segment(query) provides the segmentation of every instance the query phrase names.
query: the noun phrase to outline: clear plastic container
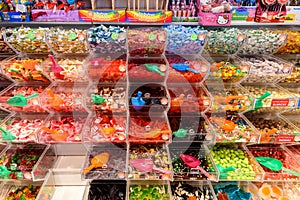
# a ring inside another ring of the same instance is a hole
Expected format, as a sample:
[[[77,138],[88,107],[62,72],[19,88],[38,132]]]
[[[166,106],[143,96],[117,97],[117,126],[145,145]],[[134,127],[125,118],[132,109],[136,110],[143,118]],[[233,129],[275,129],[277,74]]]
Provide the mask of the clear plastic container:
[[[1,28],[0,31],[0,54],[15,54],[14,50],[6,43],[5,44],[4,36],[5,32],[5,28]]]
[[[20,82],[45,82],[49,83],[50,82],[47,77],[43,74],[43,68],[42,64],[43,62],[46,58],[46,56],[40,55],[37,55],[33,56],[12,56],[0,62],[1,66],[3,73],[4,73],[9,77],[15,81]]]
[[[259,83],[263,84],[268,83],[276,83],[288,76],[292,71],[294,66],[293,65],[293,64],[279,58],[275,58],[274,56],[266,56],[257,55],[259,56],[251,57],[242,57],[243,62],[247,65],[249,65],[250,69],[248,77],[242,82],[245,83]]]
[[[26,199],[31,199],[31,198],[35,199],[39,192],[42,184],[43,182],[39,181],[41,182],[26,183],[22,182],[18,183],[14,182],[3,182],[2,185],[0,183],[0,198],[3,200],[7,200],[20,198],[20,196],[21,196]]]
[[[216,199],[216,196],[210,182],[206,181],[197,182],[191,181],[173,181],[175,182],[171,182],[171,186],[172,194],[173,199],[178,199],[182,198],[191,199],[194,197],[198,199],[201,199],[212,200]]]
[[[92,52],[100,54],[126,54],[127,52],[127,29],[123,27],[111,26],[107,27],[103,25],[101,25],[97,27],[93,27],[88,30],[88,33],[87,38],[90,52]]]
[[[217,173],[216,167],[213,163],[212,158],[210,155],[209,150],[205,145],[197,143],[189,142],[173,142],[172,144],[168,145],[171,159],[172,161],[173,174],[173,178],[175,181],[182,180],[210,180],[217,181],[219,176],[218,171]],[[200,162],[199,168],[200,167],[205,170],[209,174],[206,174],[199,170],[198,166],[193,168],[184,163],[187,162],[183,160],[185,155],[198,159]],[[215,170],[211,170],[212,167]],[[212,164],[213,165],[209,165],[209,163]]]
[[[168,119],[166,115],[164,112],[160,114],[158,113],[151,113],[151,110],[149,115],[141,114],[130,114],[129,118],[128,137],[129,142],[133,142],[137,143],[142,142],[152,143],[163,142],[169,142],[171,139],[171,135],[172,131],[169,127]]]
[[[55,64],[51,60],[50,58],[46,59],[43,63],[43,70],[44,74],[48,77],[49,80],[60,82],[78,82],[76,83],[85,82],[89,82],[88,78],[86,74],[85,65],[84,67],[85,56],[73,55],[69,55],[71,56],[57,57],[53,57]]]
[[[86,30],[74,28],[68,29],[60,27],[54,28],[55,27],[51,28],[50,29],[50,30],[46,32],[46,39],[47,43],[51,49],[54,54],[81,54],[88,53],[88,51],[86,39],[86,35],[87,31]]]
[[[168,83],[192,83],[199,83],[204,81],[209,73],[210,69],[210,64],[202,57],[197,54],[198,55],[167,55],[167,59],[169,63],[170,67],[169,70]]]
[[[168,63],[165,57],[164,56],[160,56],[158,57],[132,57],[128,58],[128,76],[129,82],[133,83],[134,82],[141,83],[141,82],[145,83],[149,82],[153,83],[155,82],[159,82],[161,83],[166,81],[167,80],[168,72],[168,67],[169,69]]]
[[[50,114],[45,121],[45,123],[40,128],[38,132],[37,133],[38,141],[41,143],[77,143],[82,141],[82,133],[85,124],[88,119],[88,115],[87,113],[75,114],[60,114],[56,113],[54,114]]]
[[[97,82],[108,83],[113,83],[126,82],[127,60],[126,56],[124,55],[122,56],[114,54],[115,55],[109,54],[105,55],[101,54],[91,54],[93,55],[89,55],[86,59],[85,64],[89,78],[94,82],[99,83]]]
[[[295,138],[296,135],[299,134],[299,128],[298,128],[288,121],[288,120],[277,114],[272,113],[268,114],[254,114],[248,113],[245,115],[247,118],[260,133],[261,137],[260,138],[260,143],[267,143],[271,142],[275,143],[275,142],[279,143],[294,142]]]
[[[295,59],[291,60],[289,60],[294,66],[291,72],[291,74],[287,75],[284,79],[280,80],[281,85],[282,84],[286,84],[284,83],[288,84],[291,83],[293,85],[295,83],[299,83],[300,81],[299,76],[300,78],[300,58],[299,56],[295,56]]]
[[[49,32],[50,28],[36,28],[24,27],[20,27],[18,28],[14,28],[6,29],[5,34],[5,41],[9,43],[13,49],[14,49],[19,53],[35,54],[42,53],[51,53],[50,49],[47,44],[45,38],[45,32]]]
[[[47,85],[43,84],[39,85],[35,84],[14,84],[9,87],[1,92],[0,93],[0,103],[1,107],[2,107],[9,110],[17,112],[30,113],[34,112],[32,113],[46,112],[42,107],[42,106],[39,101],[39,96],[47,87]],[[23,95],[21,96],[18,95]]]
[[[167,33],[164,29],[155,27],[144,27],[146,28],[142,28],[128,29],[128,44],[129,54],[132,56],[139,55],[137,56],[154,55],[160,55],[164,53],[167,39]]]
[[[170,100],[168,92],[165,86],[161,84],[131,84],[129,87],[128,98],[129,96],[129,109],[130,113],[139,114],[151,112],[158,112],[160,113],[168,109]]]
[[[171,160],[169,156],[168,148],[167,148],[166,144],[158,144],[160,143],[152,144],[132,144],[132,142],[129,146],[128,155],[128,174],[127,179],[130,180],[172,180],[172,167]]]
[[[200,28],[200,26],[194,27],[186,27],[178,25],[170,25],[163,28],[166,30],[168,35],[168,38],[166,48],[166,54],[173,54],[186,55],[197,54],[201,54],[202,51],[205,45],[207,38],[207,31],[203,29]]]
[[[281,144],[255,144],[253,145],[247,145],[247,148],[253,157],[262,156],[274,158],[278,159],[283,163],[283,167],[297,172],[300,166],[300,164],[284,149],[279,145]],[[287,181],[298,181],[299,179],[300,178],[281,170],[279,171],[273,171],[261,165],[265,173],[264,180],[273,181],[280,181],[278,180]]]
[[[48,145],[38,144],[12,144],[8,149],[1,154],[1,158],[0,163],[3,167],[4,165],[8,171],[8,173],[4,175],[3,173],[0,177],[0,179],[5,180],[9,179],[26,180],[31,180],[36,181],[43,180],[48,172],[49,168],[52,168],[56,160],[56,156],[55,151],[52,147]]]
[[[150,180],[152,181],[131,181],[127,182],[127,200],[147,199],[164,200],[170,200],[171,198],[171,190],[170,183],[169,181],[161,180],[156,181]]]
[[[219,174],[219,180],[222,181],[226,180],[231,181],[262,181],[264,177],[264,172],[263,170],[256,161],[245,146],[242,144],[236,144],[232,143],[230,144],[216,144],[210,151],[211,156]],[[212,166],[212,163],[209,163],[209,166]]]
[[[127,108],[127,97],[126,99],[127,88],[126,83],[108,84],[99,83],[97,84],[91,84],[87,90],[87,94],[85,99],[85,103],[88,109],[94,111],[98,113],[122,113],[126,112]]]
[[[277,52],[277,54],[299,54],[300,52],[300,43],[299,45],[300,37],[300,29],[288,29],[284,30],[277,30],[277,32],[283,34],[287,34],[287,39],[285,45],[280,48]]]
[[[110,142],[119,143],[123,143],[127,141],[127,137],[126,133],[127,131],[127,116],[125,113],[121,114],[107,114],[95,113],[89,118],[87,122],[83,133],[83,137],[84,143],[94,143],[92,144],[99,143]]]
[[[209,93],[205,87],[203,85],[199,84],[188,84],[190,83],[184,84],[168,83],[167,88],[168,86],[168,91],[170,95],[171,99],[169,113],[179,114],[180,113],[188,114],[193,113],[199,114],[200,112],[204,112],[210,107],[211,103],[211,97]]]
[[[90,146],[89,149],[88,155],[86,156],[86,160],[82,170],[82,175],[83,179],[98,180],[106,180],[119,179],[124,180],[127,176],[127,144],[122,144],[104,143]]]

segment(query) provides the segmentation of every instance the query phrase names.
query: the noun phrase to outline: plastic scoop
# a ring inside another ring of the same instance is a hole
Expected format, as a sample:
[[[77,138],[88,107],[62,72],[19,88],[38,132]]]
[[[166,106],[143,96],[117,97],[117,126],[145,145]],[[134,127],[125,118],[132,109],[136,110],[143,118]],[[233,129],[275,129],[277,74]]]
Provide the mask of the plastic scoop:
[[[177,131],[173,132],[174,135],[179,138],[182,138],[186,136],[188,132],[188,130],[184,129],[178,129]]]
[[[192,156],[184,154],[180,154],[180,157],[185,164],[190,168],[195,168],[200,170],[206,177],[210,179],[214,179],[214,177],[207,172],[201,167],[200,166],[200,160],[199,160],[196,158]]]
[[[101,153],[97,155],[91,159],[91,165],[85,169],[84,169],[83,173],[86,174],[92,170],[92,169],[101,167],[107,163],[109,159],[110,156],[108,152],[105,152]]]
[[[131,165],[138,170],[142,172],[143,172],[147,173],[152,171],[153,170],[166,174],[172,173],[170,171],[161,169],[160,168],[156,168],[154,165],[154,164],[153,160],[149,159],[133,159],[131,160],[130,161],[130,165]]]
[[[145,102],[142,98],[142,93],[143,92],[139,91],[138,90],[137,97],[132,97],[131,100],[133,107],[135,110],[141,110],[145,104]]]
[[[7,104],[13,106],[23,107],[28,105],[28,100],[35,97],[39,96],[39,94],[37,93],[33,93],[35,94],[32,94],[26,97],[24,95],[18,94],[12,97],[7,100]]]
[[[263,102],[262,102],[265,98],[269,97],[272,93],[268,91],[266,92],[261,96],[257,98],[256,97],[255,106],[254,110],[257,110],[263,107]]]
[[[227,179],[228,174],[227,173],[231,171],[233,171],[236,169],[232,166],[226,168],[218,164],[216,164],[216,166],[219,172],[220,172],[220,177],[218,178],[223,179]]]
[[[59,97],[53,93],[53,91],[51,89],[47,88],[46,91],[49,94],[50,98],[49,96],[48,101],[51,106],[52,107],[56,110],[58,111],[62,109],[61,108],[60,105],[63,104],[64,104],[64,100]]]
[[[0,130],[2,133],[2,140],[10,141],[10,142],[16,139],[16,137],[12,135],[10,131],[8,130],[6,130],[1,127],[0,126]]]
[[[97,94],[91,94],[91,98],[93,102],[97,105],[100,105],[104,103],[105,101],[105,99],[101,96]]]
[[[62,130],[52,130],[44,126],[41,126],[41,129],[50,134],[51,138],[55,141],[59,142],[63,142],[67,140],[68,136],[68,133]]]
[[[298,177],[300,176],[300,174],[297,172],[283,167],[283,163],[279,160],[275,158],[267,157],[256,157],[255,159],[262,165],[269,169],[271,169],[273,171],[278,171],[283,170],[283,171]]]
[[[11,171],[8,170],[6,166],[0,166],[0,177],[2,177],[6,179],[10,179],[9,175],[11,174]]]
[[[171,132],[171,130],[166,130],[156,129],[154,130],[153,130],[143,134],[144,139],[145,138],[147,138],[151,139],[156,138],[163,134],[170,134]]]
[[[58,79],[64,79],[64,75],[61,75],[60,72],[65,70],[57,63],[52,55],[48,55],[49,59],[51,60],[52,64],[50,68],[51,70]]]
[[[144,64],[144,65],[148,71],[152,72],[156,72],[157,73],[161,76],[165,76],[166,75],[159,70],[159,66],[152,64]]]
[[[190,68],[190,64],[182,63],[178,63],[176,64],[171,64],[172,68],[180,72],[189,72],[187,71],[197,74],[199,74],[199,71],[194,69]]]

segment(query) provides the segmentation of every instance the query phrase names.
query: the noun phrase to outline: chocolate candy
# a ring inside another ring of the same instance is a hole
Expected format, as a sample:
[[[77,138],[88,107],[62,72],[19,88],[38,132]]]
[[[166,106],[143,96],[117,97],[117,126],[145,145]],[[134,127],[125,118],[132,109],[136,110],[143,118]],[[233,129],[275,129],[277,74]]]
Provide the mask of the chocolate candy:
[[[110,199],[119,200],[125,200],[126,198],[126,181],[117,181],[107,180],[103,181],[93,180],[90,184],[90,185],[88,197],[89,200]]]
[[[54,53],[70,54],[87,53],[88,53],[88,50],[86,40],[86,30],[83,30],[74,28],[70,29],[56,28],[51,28],[47,33],[46,35],[48,44]]]
[[[163,200],[170,199],[169,188],[170,187],[166,184],[160,184],[150,183],[152,184],[142,185],[139,184],[137,185],[134,184],[129,186],[129,200],[137,200],[148,199]]]
[[[208,33],[208,42],[206,46],[206,49],[209,53],[214,54],[235,54],[243,43],[244,43],[246,37],[245,33],[241,30],[237,28],[227,28],[223,29],[215,30],[210,30]]]
[[[175,182],[171,184],[172,194],[172,199],[175,200],[184,200],[182,199],[199,200],[203,199],[208,200],[213,200],[214,198],[213,193],[210,188],[209,185],[199,185],[195,184],[192,182]]]
[[[166,53],[169,54],[182,54],[180,55],[189,54],[200,54],[204,45],[205,44],[207,31],[200,28],[200,26],[194,27],[188,27],[172,25],[170,25],[163,28],[166,30],[168,35],[168,42],[166,48]]]
[[[164,30],[160,28],[153,28],[149,28],[133,29],[129,29],[128,32],[128,42],[129,54],[133,56],[136,55],[140,55],[140,56],[144,55],[163,54],[165,49],[165,45],[167,38],[167,32]]]
[[[88,30],[88,39],[90,51],[97,53],[106,54],[113,54],[117,53],[124,54],[127,52],[126,37],[126,29],[124,28],[113,26],[106,27],[102,25],[101,26],[95,27]]]

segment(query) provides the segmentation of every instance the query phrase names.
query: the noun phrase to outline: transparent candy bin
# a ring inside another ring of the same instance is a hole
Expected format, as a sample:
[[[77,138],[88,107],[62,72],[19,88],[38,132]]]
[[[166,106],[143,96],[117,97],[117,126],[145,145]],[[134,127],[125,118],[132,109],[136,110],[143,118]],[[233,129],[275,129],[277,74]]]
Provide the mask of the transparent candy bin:
[[[298,100],[296,95],[295,94],[276,84],[263,84],[265,85],[257,84],[246,84],[247,83],[243,84],[243,86],[248,92],[256,98],[256,101],[253,112],[259,114],[268,112],[269,113],[276,113],[286,111],[296,107],[297,103]]]
[[[173,173],[173,178],[175,181],[182,180],[205,180],[218,181],[219,175],[215,165],[209,152],[210,152],[206,145],[195,142],[176,142],[172,141],[174,142],[168,145],[168,146],[172,163]],[[206,174],[201,170],[197,167],[193,168],[188,166],[183,159],[185,159],[184,156],[192,156],[200,161],[200,165],[198,166],[208,173]]]
[[[138,143],[142,142],[149,143],[166,142],[170,142],[171,140],[171,134],[172,132],[170,128],[167,116],[165,112],[161,113],[155,113],[150,111],[149,114],[134,114],[130,113],[128,121],[129,125],[128,126],[128,138],[129,142]]]
[[[97,83],[89,85],[88,90],[87,88],[87,93],[85,96],[85,104],[89,110],[94,111],[98,113],[122,113],[126,112],[127,108],[127,84],[122,82],[119,83],[114,84],[106,83]]]
[[[50,30],[46,32],[46,41],[51,50],[54,54],[81,54],[88,53],[86,33],[87,31],[83,29],[79,29],[75,28],[68,29],[60,27],[51,28],[50,29]]]
[[[52,84],[47,88],[46,88],[40,96],[40,103],[43,107],[46,110],[50,112],[70,113],[77,112],[81,113],[82,112],[86,112],[86,109],[85,109],[83,104],[84,100],[83,98],[85,91],[88,86],[87,84],[75,83],[56,82]]]
[[[119,143],[125,143],[127,140],[126,132],[127,130],[127,116],[125,113],[121,114],[111,113],[110,114],[104,113],[99,113],[95,112],[97,113],[93,113],[91,117],[86,122],[87,126],[85,126],[83,133],[83,141],[86,143],[104,143],[108,142]]]
[[[49,28],[37,28],[23,27],[22,25],[22,27],[6,29],[5,34],[5,41],[18,53],[36,54],[41,53],[51,53],[50,49],[47,44],[45,38],[45,33],[49,31]]]
[[[300,103],[299,104],[300,92],[300,88],[299,84],[295,83],[281,83],[280,86],[290,93],[295,96],[296,100],[294,101],[296,101],[294,106],[289,108],[289,109],[284,110],[284,114],[287,115],[296,115],[293,117],[298,117],[296,116],[299,112],[300,114],[300,107],[299,109]]]
[[[294,66],[294,67],[291,72],[291,74],[287,75],[285,78],[280,80],[280,84],[285,84],[285,83],[287,84],[292,83],[290,84],[298,83],[300,82],[300,78],[299,80],[300,74],[300,58],[299,56],[295,56],[295,59],[291,60],[289,60]]]
[[[222,82],[227,84],[236,83],[242,82],[247,76],[249,72],[250,68],[250,66],[246,63],[242,61],[242,59],[236,56],[220,56],[218,57],[214,57],[209,61],[211,65],[210,68],[210,76],[207,78],[210,80],[214,80],[215,83],[217,79],[218,80],[219,80],[222,87]],[[209,83],[211,82],[206,82]]]
[[[4,36],[5,28],[1,28],[0,31],[0,54],[15,54],[14,50],[6,43],[5,42]]]
[[[0,141],[7,141],[16,143],[20,143],[37,142],[38,138],[37,137],[37,133],[41,125],[42,126],[45,122],[46,118],[48,117],[48,113],[14,113],[11,115],[3,121],[0,125],[1,128],[6,131],[6,134],[2,134],[0,137]]]
[[[127,182],[127,200],[149,199],[162,200],[170,200],[172,192],[171,194],[170,182],[165,180],[161,180],[141,181],[135,181],[131,180]]]
[[[256,55],[254,56],[245,56],[241,57],[243,62],[244,63],[250,67],[250,70],[248,76],[244,81],[243,79],[243,83],[258,83],[262,84],[271,83],[276,83],[288,76],[290,75],[293,70],[294,66],[293,64],[277,57],[272,56],[268,55]]]
[[[294,142],[295,140],[295,136],[300,133],[299,132],[299,128],[294,125],[288,120],[282,116],[277,114],[272,113],[258,114],[247,113],[245,115],[247,118],[260,134],[260,143],[283,143]]]
[[[213,131],[215,132],[216,142],[246,142],[255,143],[259,141],[260,135],[258,131],[255,128],[243,114],[235,112],[231,112],[227,111],[229,112],[219,113],[206,113],[205,117],[207,117]]]
[[[127,143],[120,144],[112,143],[105,143],[94,145],[88,145],[88,151],[81,173],[83,179],[96,180],[111,180],[109,179],[118,180],[122,180],[126,179],[127,175]]]
[[[231,86],[226,86],[222,88],[215,88],[213,87],[209,88],[209,91],[212,96],[213,102],[212,100],[212,105],[209,110],[209,112],[213,113],[217,113],[221,112],[225,113],[227,111],[235,111],[239,113],[243,113],[253,109],[254,108],[254,104],[255,98],[253,95],[249,94],[249,92],[239,85],[229,85]]]
[[[250,182],[244,182],[240,181],[242,182],[226,182],[212,183],[212,186],[215,194],[218,199],[223,198],[222,196],[224,196],[221,194],[229,194],[226,192],[230,192],[230,189],[232,189],[232,191],[236,191],[234,196],[232,198],[240,198],[242,197],[239,197],[244,195],[246,196],[245,192],[247,192],[250,197],[249,192],[251,195],[251,196],[250,200],[261,200],[260,196],[258,194],[254,185]],[[235,190],[239,188],[239,191],[241,192],[239,192]],[[228,190],[225,188],[228,187]],[[243,197],[246,199],[249,199],[247,198]],[[232,193],[231,196],[233,195]],[[220,190],[220,194],[219,192]],[[243,192],[241,191],[245,191]],[[240,194],[240,196],[238,195]]]
[[[299,172],[299,169],[300,165],[293,156],[290,155],[285,149],[280,146],[280,144],[254,144],[250,145],[250,144],[246,146],[252,157],[263,156],[275,158],[279,159],[283,164],[283,167],[287,168],[294,171]],[[273,171],[261,165],[259,165],[263,168],[265,176],[263,180],[274,181],[284,180],[285,181],[290,181],[290,182],[299,180],[299,178],[295,176],[281,170],[279,171]]]
[[[133,56],[138,55],[138,56],[153,55],[160,55],[164,53],[167,39],[167,32],[161,28],[153,27],[146,27],[144,28],[140,28],[128,29],[128,45],[129,55]]]
[[[113,83],[126,82],[127,74],[126,76],[127,66],[127,59],[125,54],[90,54],[86,59],[84,63],[84,66],[85,64],[87,70],[87,74],[91,80],[95,83],[101,82],[104,83]]]
[[[91,52],[99,54],[126,54],[127,52],[127,30],[128,29],[114,26],[107,27],[103,25],[99,25],[101,26],[90,28],[87,33],[87,38],[89,50]]]
[[[299,43],[300,37],[300,29],[296,28],[292,28],[294,29],[284,30],[277,30],[278,33],[287,34],[287,39],[285,45],[284,45],[275,53],[280,54],[299,54],[300,52],[300,47]]]
[[[129,87],[128,95],[129,99],[129,109],[130,113],[139,114],[151,112],[156,112],[160,113],[167,110],[169,108],[169,104],[170,100],[168,91],[164,85],[165,84],[154,84],[156,83],[149,84],[151,83],[147,84],[139,83],[141,84],[130,84]]]
[[[43,82],[50,83],[50,81],[45,75],[44,76],[42,63],[47,57],[44,55],[21,55],[17,56],[12,56],[5,59],[0,62],[0,63],[3,73],[7,75],[8,77],[17,82]]]
[[[167,55],[167,59],[169,63],[169,72],[168,81],[169,83],[173,82],[177,83],[179,82],[188,83],[197,83],[202,82],[207,78],[205,77],[209,74],[210,68],[210,64],[202,57],[198,55]]]
[[[23,198],[28,199],[32,198],[35,199],[35,198],[38,194],[43,183],[42,181],[34,182],[25,182],[21,181],[23,182],[4,182],[1,184],[0,182],[0,198],[3,200],[16,199],[20,197],[22,195]]]
[[[128,151],[128,159],[127,180],[172,180],[172,165],[170,157],[168,148],[167,148],[166,144],[162,143],[150,144],[137,144],[130,143]]]
[[[0,93],[0,106],[8,110],[16,112],[29,113],[42,113],[46,112],[42,107],[41,103],[40,105],[39,97],[48,86],[48,84],[44,84],[22,83],[18,84],[14,84],[7,88],[1,92]],[[23,102],[20,101],[25,101],[23,105]],[[21,96],[18,95],[23,95]],[[8,102],[11,101],[10,103]]]
[[[192,84],[168,83],[167,86],[171,99],[169,112],[175,113],[179,114],[180,113],[188,114],[193,113],[199,114],[200,112],[204,112],[210,107],[211,103],[211,97],[205,86],[201,84]]]
[[[50,170],[40,190],[40,192],[36,199],[37,200],[51,200],[64,199],[66,200],[83,199],[84,195],[84,193],[88,184],[88,181],[82,180],[81,181],[81,177],[79,173],[75,173],[71,171],[65,171],[61,172],[61,171]]]
[[[47,77],[47,78],[53,82],[55,81],[60,82],[74,82],[78,83],[83,82],[89,82],[88,76],[87,76],[85,68],[84,63],[86,56],[82,55],[76,55],[72,54],[74,55],[58,56],[53,57],[55,64],[53,62],[50,58],[50,54],[49,56],[42,64],[43,68],[43,72]]]
[[[126,200],[126,195],[127,182],[124,180],[94,180],[90,182],[90,183],[86,188],[84,199],[96,199],[107,198],[107,199],[111,198],[115,198],[119,200]],[[111,197],[110,194],[114,194]]]
[[[6,150],[1,154],[0,164],[8,171],[0,177],[3,180],[11,179],[16,180],[26,180],[39,181],[44,179],[49,169],[52,168],[57,158],[56,156],[55,149],[49,145],[28,143],[30,144],[13,144]]]
[[[160,55],[162,56],[150,57],[132,57],[128,58],[128,78],[130,83],[136,82],[138,83],[143,82],[145,83],[149,82],[153,83],[154,82],[164,83],[167,79],[168,73],[168,67],[169,69],[168,63],[165,57],[165,56]]]
[[[88,121],[89,115],[88,113],[80,113],[66,114],[52,113],[46,119],[44,124],[40,128],[37,133],[37,136],[40,143],[78,143],[82,141],[82,132],[87,121]]]
[[[209,163],[209,166],[213,166],[213,163],[215,164],[217,169],[217,173],[219,174],[219,180],[222,181],[226,180],[231,181],[259,181],[263,180],[264,176],[264,171],[259,165],[250,153],[246,147],[246,146],[240,143],[232,143],[222,144],[220,143],[213,146],[210,150],[210,154],[212,157],[212,163]],[[215,168],[210,168],[212,172]]]

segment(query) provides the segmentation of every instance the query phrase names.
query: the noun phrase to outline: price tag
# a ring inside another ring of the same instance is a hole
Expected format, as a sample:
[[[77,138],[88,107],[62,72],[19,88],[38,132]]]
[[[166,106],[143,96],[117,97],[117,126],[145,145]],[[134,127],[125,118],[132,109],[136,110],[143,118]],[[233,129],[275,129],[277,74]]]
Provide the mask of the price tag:
[[[294,142],[295,136],[296,135],[280,135],[276,137],[276,142]]]
[[[289,99],[273,99],[271,103],[271,106],[274,107],[284,107],[288,106],[289,102]]]

